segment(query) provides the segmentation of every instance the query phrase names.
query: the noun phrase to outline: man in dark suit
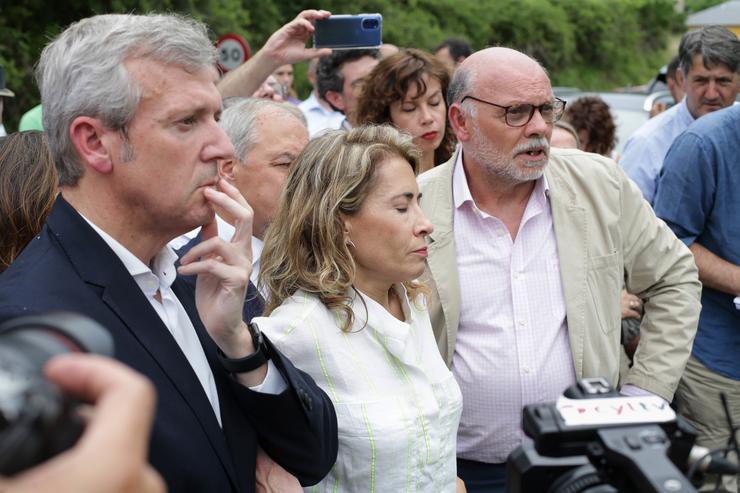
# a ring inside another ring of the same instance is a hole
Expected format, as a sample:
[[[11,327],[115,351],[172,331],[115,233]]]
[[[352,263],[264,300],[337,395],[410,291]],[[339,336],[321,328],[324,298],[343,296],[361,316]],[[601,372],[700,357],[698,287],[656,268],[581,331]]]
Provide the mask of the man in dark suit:
[[[170,15],[105,15],[85,19],[69,27],[43,51],[38,71],[46,127],[59,174],[60,194],[41,233],[0,278],[0,321],[17,315],[61,309],[82,312],[107,327],[114,336],[117,358],[150,378],[158,392],[158,403],[150,447],[150,462],[162,474],[170,491],[255,491],[255,453],[258,445],[305,486],[320,481],[332,467],[337,451],[336,416],[328,398],[308,376],[299,371],[241,318],[251,265],[252,210],[236,189],[216,176],[216,163],[233,155],[233,147],[217,122],[222,100],[216,88],[215,52],[202,23]],[[166,245],[171,239],[200,225],[202,242],[181,258],[181,266],[175,270],[176,254]],[[235,233],[229,242],[218,238],[214,210],[217,206],[235,217]],[[191,290],[177,275],[197,276],[197,289]]]

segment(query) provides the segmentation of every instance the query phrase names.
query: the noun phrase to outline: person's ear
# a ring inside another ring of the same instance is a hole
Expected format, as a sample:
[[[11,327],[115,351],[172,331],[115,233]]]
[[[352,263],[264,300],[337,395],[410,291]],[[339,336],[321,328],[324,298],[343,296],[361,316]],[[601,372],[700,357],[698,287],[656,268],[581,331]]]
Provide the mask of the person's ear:
[[[469,140],[471,135],[470,126],[471,123],[470,116],[463,111],[459,103],[453,103],[448,110],[448,117],[451,127],[459,142],[465,142]]]
[[[685,89],[686,76],[683,72],[682,68],[680,66],[676,69],[675,76],[676,82],[679,86],[680,87]]]
[[[113,170],[112,150],[115,146],[115,139],[122,141],[121,132],[107,129],[100,119],[87,116],[79,116],[72,121],[69,128],[70,139],[77,152],[82,164],[104,174],[109,173]]]
[[[345,243],[351,242],[350,235],[351,235],[352,225],[350,216],[347,215],[340,212],[339,217],[342,224],[342,232]]]
[[[326,91],[325,95],[325,99],[329,102],[331,106],[339,110],[339,111],[346,112],[346,105],[342,94],[338,92],[334,91]]]
[[[227,159],[219,160],[217,164],[218,174],[220,178],[223,178],[232,183],[234,182],[237,174],[238,163],[237,160],[232,158],[233,159]]]

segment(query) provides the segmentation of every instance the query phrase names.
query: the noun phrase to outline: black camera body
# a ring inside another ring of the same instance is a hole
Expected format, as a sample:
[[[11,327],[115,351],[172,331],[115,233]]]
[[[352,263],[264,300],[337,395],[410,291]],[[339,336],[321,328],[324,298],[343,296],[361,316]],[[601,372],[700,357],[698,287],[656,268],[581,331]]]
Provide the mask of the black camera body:
[[[113,356],[113,344],[111,336],[101,325],[86,317],[68,312],[59,312],[38,316],[19,317],[0,325],[0,475],[12,475],[42,462],[75,444],[84,429],[84,423],[76,409],[78,403],[45,379],[42,369],[46,362],[55,355],[72,352],[92,352],[109,356]]]
[[[697,491],[684,474],[696,435],[692,427],[675,414],[667,402],[657,396],[641,397],[622,397],[603,379],[585,379],[567,390],[556,403],[529,405],[523,409],[523,431],[534,440],[534,445],[518,447],[509,457],[507,469],[507,491],[512,493],[525,492],[571,493],[580,492],[669,492],[692,493]]]

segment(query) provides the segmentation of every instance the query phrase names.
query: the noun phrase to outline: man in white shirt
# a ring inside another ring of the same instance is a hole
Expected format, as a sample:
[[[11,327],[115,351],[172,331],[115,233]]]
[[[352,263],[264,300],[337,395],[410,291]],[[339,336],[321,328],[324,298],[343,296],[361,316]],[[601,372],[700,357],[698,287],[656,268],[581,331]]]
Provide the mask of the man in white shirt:
[[[237,188],[253,210],[252,257],[252,270],[250,278],[252,284],[258,287],[259,263],[265,231],[273,219],[289,168],[308,142],[306,124],[300,111],[286,103],[276,103],[265,99],[245,99],[231,100],[221,115],[220,124],[235,147],[235,157],[218,161],[218,175]],[[227,242],[234,234],[234,218],[227,210],[217,207],[216,211],[220,237]],[[182,256],[201,240],[195,239],[201,229],[196,229],[172,242],[171,246]],[[244,313],[245,321],[261,314],[261,308],[258,313]],[[256,308],[247,301],[245,309]]]
[[[350,129],[354,124],[354,115],[364,79],[380,61],[380,52],[376,49],[354,49],[350,50],[338,50],[330,55],[322,57],[318,62],[316,79],[319,96],[329,103],[333,109],[345,115],[345,119],[341,122],[339,128]]]
[[[691,253],[653,213],[636,188],[612,160],[570,149],[551,150],[549,143],[554,123],[563,114],[564,102],[554,97],[547,73],[534,59],[509,48],[491,48],[472,54],[457,68],[447,94],[450,122],[461,146],[451,160],[419,176],[423,209],[436,228],[430,235],[426,277],[432,287],[431,316],[439,348],[461,387],[464,402],[457,443],[458,473],[470,493],[505,492],[505,460],[525,440],[521,427],[522,408],[528,404],[553,401],[579,378],[602,376],[617,387],[620,367],[620,293],[623,281],[629,291],[647,299],[639,348],[621,389],[624,394],[656,394],[670,401],[688,357],[698,318],[700,286]]]
[[[308,98],[300,103],[298,107],[303,113],[306,119],[308,129],[310,137],[312,138],[328,129],[339,129],[345,116],[340,112],[335,110],[324,100],[319,95],[316,80],[316,71],[319,58],[314,58],[309,61],[307,72],[307,77],[312,85],[312,90]]]
[[[329,398],[242,318],[242,310],[251,267],[252,212],[239,191],[217,175],[217,162],[233,157],[234,147],[218,124],[222,106],[214,66],[216,53],[203,24],[173,15],[101,15],[79,21],[66,30],[42,52],[39,74],[49,144],[57,165],[60,193],[41,233],[0,277],[0,320],[27,313],[72,309],[88,315],[110,330],[115,343],[115,357],[152,380],[159,395],[149,457],[171,491],[254,491],[256,448],[260,446],[278,463],[305,484],[317,483],[329,470],[336,456],[336,421]],[[176,255],[167,242],[201,224],[201,243],[180,259],[181,266],[176,270]],[[215,209],[227,210],[237,226],[228,242],[218,237]],[[179,275],[197,276],[196,291],[183,282]]]

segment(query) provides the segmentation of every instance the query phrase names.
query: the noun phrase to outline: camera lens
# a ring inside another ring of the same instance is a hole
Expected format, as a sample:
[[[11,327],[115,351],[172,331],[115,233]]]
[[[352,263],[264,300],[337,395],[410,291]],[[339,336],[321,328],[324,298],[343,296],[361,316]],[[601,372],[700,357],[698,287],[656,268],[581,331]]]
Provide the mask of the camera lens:
[[[379,21],[376,19],[364,19],[362,23],[362,27],[365,29],[370,30],[377,29],[379,25]]]
[[[43,377],[43,366],[54,355],[72,352],[92,352],[113,356],[113,339],[105,329],[92,319],[71,313],[58,312],[39,316],[30,316],[13,319],[0,325],[0,476],[14,474],[40,463],[52,456],[74,445],[84,428],[84,422],[76,411],[76,401],[68,397]]]

